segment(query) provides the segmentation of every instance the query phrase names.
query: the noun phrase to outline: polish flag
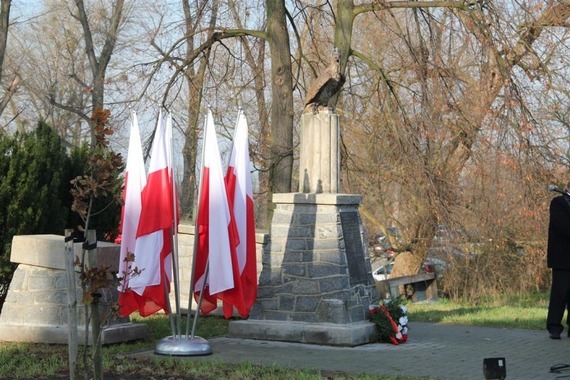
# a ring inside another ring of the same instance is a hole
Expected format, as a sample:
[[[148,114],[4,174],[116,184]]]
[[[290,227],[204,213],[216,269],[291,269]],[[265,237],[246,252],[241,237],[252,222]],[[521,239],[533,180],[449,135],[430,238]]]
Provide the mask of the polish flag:
[[[255,218],[248,143],[248,125],[244,113],[240,111],[234,135],[234,139],[227,172],[225,179],[229,200],[239,237],[239,243],[236,248],[236,253],[243,295],[242,308],[247,316],[257,296],[257,264],[255,240]]]
[[[146,174],[145,170],[137,116],[133,111],[131,122],[129,144],[128,150],[123,198],[124,203],[122,208],[121,219],[121,239],[119,269],[118,275],[121,279],[119,287],[119,305],[121,305],[121,314],[126,316],[135,310],[129,311],[133,306],[128,304],[131,297],[127,296],[129,287],[129,278],[133,269],[132,262],[133,259],[131,255],[135,250],[136,234],[139,222],[141,211],[141,193],[146,184]]]
[[[132,267],[137,268],[141,271],[138,275],[130,278],[129,283],[131,299],[128,303],[121,305],[121,310],[125,309],[124,313],[138,310],[141,316],[147,316],[162,310],[169,312],[168,294],[170,290],[170,283],[172,276],[172,238],[174,227],[174,209],[172,167],[172,123],[169,115],[164,126],[161,112],[159,117],[153,143],[147,183],[142,192],[141,199],[142,208],[136,237],[135,257]]]
[[[196,257],[193,289],[195,299],[198,300],[200,293],[204,290],[200,309],[205,315],[217,308],[217,299],[236,307],[242,316],[246,314],[242,306],[243,297],[235,248],[237,244],[237,232],[231,216],[220,157],[212,114],[209,109],[207,116],[205,127],[203,149],[203,157],[200,194],[197,221],[198,238],[196,250]],[[224,314],[227,319],[232,316],[232,307],[227,307],[229,314],[224,308]]]

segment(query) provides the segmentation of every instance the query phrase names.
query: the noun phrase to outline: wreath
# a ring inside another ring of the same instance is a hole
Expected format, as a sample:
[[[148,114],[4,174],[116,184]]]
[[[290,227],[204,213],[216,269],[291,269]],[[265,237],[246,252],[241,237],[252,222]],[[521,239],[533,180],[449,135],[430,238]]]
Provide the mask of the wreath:
[[[400,299],[382,301],[379,305],[370,307],[370,321],[376,325],[377,339],[378,342],[387,343],[391,343],[395,345],[406,342],[408,338],[408,326],[407,308]]]

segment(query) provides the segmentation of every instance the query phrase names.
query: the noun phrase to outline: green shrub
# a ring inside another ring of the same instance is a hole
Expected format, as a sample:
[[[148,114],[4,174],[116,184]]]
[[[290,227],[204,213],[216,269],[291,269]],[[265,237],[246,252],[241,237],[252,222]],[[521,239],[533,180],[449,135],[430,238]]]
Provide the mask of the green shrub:
[[[10,261],[11,242],[14,235],[49,233],[63,233],[69,212],[66,202],[66,192],[69,188],[69,160],[65,148],[56,132],[42,121],[33,132],[11,136],[1,135],[0,140],[0,308],[6,295],[15,267]]]
[[[77,213],[70,212],[73,199],[70,193],[71,187],[70,181],[86,172],[90,148],[86,146],[67,149],[57,132],[44,122],[39,122],[37,127],[33,132],[12,135],[0,135],[0,311],[6,295],[15,267],[10,261],[11,244],[14,235],[43,234],[63,235],[65,228],[75,228],[83,224]],[[91,222],[90,229],[96,229],[98,240],[111,240],[116,237],[120,218],[120,206],[114,200],[114,193],[95,199],[93,208],[102,212]]]

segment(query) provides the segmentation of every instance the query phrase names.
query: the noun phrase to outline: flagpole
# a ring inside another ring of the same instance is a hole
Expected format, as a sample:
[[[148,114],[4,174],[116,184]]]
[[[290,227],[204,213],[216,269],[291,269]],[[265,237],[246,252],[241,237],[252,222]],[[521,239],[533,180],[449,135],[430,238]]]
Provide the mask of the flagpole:
[[[168,159],[170,160],[170,171],[171,169],[170,177],[172,181],[172,186],[171,193],[173,212],[173,230],[171,235],[173,262],[173,279],[175,295],[176,318],[177,326],[177,337],[181,339],[182,331],[181,327],[180,304],[179,259],[178,253],[178,229],[177,225],[178,217],[177,196],[175,178],[175,173],[173,161],[173,147],[172,124],[171,113],[167,112],[167,130],[170,134],[170,150]]]
[[[193,286],[195,278],[195,268],[197,253],[198,232],[199,230],[198,221],[199,207],[200,201],[198,201],[195,210],[195,234],[193,256],[192,275],[191,273],[190,292],[189,301],[186,330],[186,335],[188,338],[189,330],[193,290]],[[192,328],[190,336],[191,338],[195,338],[195,331],[197,327],[197,322],[203,297],[203,295],[207,282],[209,274],[209,256],[206,262],[206,264],[204,275],[204,279],[197,304],[197,310],[192,324]],[[201,155],[202,171],[200,176],[199,187],[198,200],[201,200],[202,185],[205,153],[205,149],[203,147]],[[238,113],[235,129],[236,129],[239,122],[239,116],[242,111],[240,106]],[[232,139],[232,143],[230,153],[233,149],[234,139]],[[207,116],[206,116],[204,125],[207,126]]]
[[[161,276],[165,275],[164,276],[164,284],[163,288],[165,299],[165,303],[167,308],[167,312],[169,316],[169,322],[171,330],[172,336],[176,336],[175,326],[173,317],[172,316],[172,311],[170,302],[169,297],[168,286],[167,281],[167,277],[165,273],[161,273]]]
[[[240,117],[242,112],[242,108],[240,106],[238,109],[238,115],[234,128],[234,135],[232,139],[232,144],[231,142],[229,153],[230,151],[230,153],[227,158],[227,163],[226,167],[228,167],[230,162],[233,150],[233,147],[235,143],[235,136],[239,123]]]
[[[169,318],[169,322],[171,329],[172,336],[176,337],[176,330],[173,316],[172,315],[172,311],[168,289],[168,285],[166,281],[164,281],[164,285],[165,301]],[[162,123],[162,109],[159,109],[159,117],[157,121],[157,127],[155,128],[154,135],[156,135],[156,131],[158,128],[158,123]],[[165,279],[167,279],[166,275],[165,274]],[[173,267],[173,271],[174,273],[174,269]],[[172,236],[172,234],[169,235]]]
[[[127,268],[131,265],[127,262],[124,272],[123,278],[120,285],[124,293],[129,287],[129,282],[131,274],[129,269]],[[130,148],[130,140],[131,138],[133,125],[135,121],[136,113],[132,110],[130,106],[128,106],[129,111],[130,115],[131,127],[129,131],[129,150]],[[123,220],[123,215],[121,215],[121,240],[123,240],[123,227],[124,229]],[[123,273],[121,273],[122,257],[119,266],[119,275]],[[126,201],[126,193],[125,191],[123,201]],[[128,245],[127,247],[127,255],[128,253]],[[139,136],[139,143],[140,141],[140,134]],[[135,233],[136,236],[136,230]],[[126,186],[126,181],[125,184]],[[133,250],[134,252],[134,247]]]
[[[193,252],[191,276],[189,287],[189,291],[188,308],[186,330],[186,337],[189,337],[189,329],[192,311],[192,302],[194,290],[193,288],[195,279],[195,271],[197,259],[197,249],[199,236],[198,215],[199,215],[200,201],[202,193],[203,178],[205,154],[205,134],[207,126],[207,112],[204,121],[204,135],[201,156],[201,169],[197,196],[198,202],[195,202],[195,207],[194,211],[195,217],[194,239]],[[200,306],[202,297],[202,291],[199,300],[200,302],[197,307],[195,319],[200,310]]]
[[[178,228],[176,224],[178,218],[177,209],[174,212],[174,222],[172,239],[173,243],[173,280],[175,292],[175,304],[176,308],[177,328],[177,334],[180,338],[182,334],[181,321],[180,295],[179,268],[178,243]],[[173,198],[176,197],[176,192],[173,192]],[[176,203],[172,206],[176,209],[177,208]],[[174,179],[173,181],[173,188],[175,191]]]
[[[197,304],[197,310],[196,314],[194,317],[194,319],[191,334],[191,338],[192,340],[195,336],[195,332],[199,315],[200,306],[202,302],[203,298],[203,294],[205,289],[208,278],[209,272],[209,257],[206,262],[206,266],[204,274],[204,279]]]
[[[205,148],[202,151],[202,171],[200,178],[198,200],[196,209],[195,228],[195,235],[194,246],[193,263],[190,287],[189,309],[191,309],[193,290],[192,288],[194,283],[197,252],[197,246],[199,237],[198,230],[199,232],[198,219],[201,196],[202,196],[204,163],[205,157]],[[197,302],[197,310],[194,319],[191,333],[191,337],[194,338],[196,329],[204,293],[208,281],[209,273],[209,255],[207,256],[202,285],[198,301]],[[237,121],[236,122],[235,129],[236,131],[239,124],[240,116],[242,112],[242,108],[239,108]],[[189,324],[190,320],[190,312],[188,315],[188,322],[186,328],[186,335],[188,335]],[[235,138],[234,138],[231,145],[232,149],[229,152],[233,152],[233,146],[235,142]],[[207,125],[207,116],[204,124]],[[231,160],[231,156],[230,154],[229,160]]]
[[[177,324],[178,334],[174,333],[174,322],[171,316],[171,327],[173,330],[173,336],[165,338],[156,345],[154,353],[175,356],[189,356],[208,355],[212,353],[211,347],[205,339],[198,337],[189,338],[187,332],[184,338],[182,336],[180,298],[179,273],[178,240],[178,230],[177,226],[178,214],[174,173],[174,167],[172,163],[172,155],[173,147],[171,138],[170,165],[171,169],[172,187],[173,213],[172,229],[170,235],[172,244],[173,278],[177,319]],[[189,295],[189,303],[191,304],[192,291]],[[170,310],[170,304],[168,296],[167,299],[167,304]],[[191,313],[191,305],[188,311],[189,316]],[[193,280],[190,281],[190,290],[192,286]],[[194,272],[192,272],[192,277],[194,276]]]

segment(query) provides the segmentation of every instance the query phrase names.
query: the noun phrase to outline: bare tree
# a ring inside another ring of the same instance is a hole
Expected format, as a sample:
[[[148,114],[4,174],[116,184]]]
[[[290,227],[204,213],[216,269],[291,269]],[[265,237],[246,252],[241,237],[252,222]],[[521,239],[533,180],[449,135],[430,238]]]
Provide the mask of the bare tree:
[[[8,43],[8,35],[10,16],[11,0],[1,0],[0,3],[0,80],[3,80],[4,69],[3,71],[5,57]],[[14,94],[21,79],[18,73],[15,73],[11,81],[0,100],[0,115],[1,115]]]
[[[10,54],[12,61],[16,62],[14,55],[23,55],[27,59],[19,61],[18,66],[22,74],[22,91],[11,103],[11,112],[20,130],[36,125],[30,120],[42,119],[52,126],[69,145],[80,145],[88,126],[83,125],[85,111],[89,103],[90,97],[89,91],[84,86],[77,86],[77,82],[69,78],[89,76],[89,69],[84,57],[81,41],[81,31],[73,27],[73,19],[59,7],[46,7],[46,12],[25,23],[16,25],[12,32],[13,48]]]
[[[189,42],[185,57],[176,56],[179,40],[168,49],[159,51],[163,58],[160,62],[167,62],[176,66],[176,72],[171,76],[170,83],[175,83],[179,74],[184,72],[192,87],[190,92],[196,97],[190,105],[195,115],[188,120],[187,139],[187,146],[184,150],[185,161],[184,192],[184,204],[190,205],[192,197],[197,152],[195,148],[197,139],[198,122],[197,118],[206,80],[204,76],[206,68],[212,67],[212,62],[209,58],[211,51],[216,44],[227,47],[222,41],[230,39],[238,39],[245,48],[245,59],[254,72],[255,89],[262,126],[258,133],[267,144],[262,143],[259,151],[260,181],[263,202],[269,198],[270,192],[289,192],[291,188],[293,157],[293,114],[292,74],[285,4],[281,1],[275,2],[269,0],[266,4],[267,20],[267,31],[248,29],[244,29],[237,18],[235,3],[229,2],[229,8],[233,15],[238,28],[223,28],[216,25],[217,20],[213,11],[217,9],[215,1],[210,9],[211,18],[205,32],[197,28],[198,22],[193,23],[191,27],[187,27],[184,39]],[[271,133],[267,127],[267,107],[265,103],[263,91],[266,81],[262,71],[265,49],[259,49],[258,58],[254,58],[246,36],[264,41],[269,44],[274,64],[271,76],[273,99],[271,110]],[[194,46],[194,41],[199,33],[203,34],[201,44]],[[198,12],[195,20],[200,19],[204,13]],[[205,9],[206,0],[197,9]],[[266,207],[262,207],[261,214],[264,216]],[[197,71],[195,66],[195,62],[200,62]],[[211,73],[209,81],[216,76]],[[187,205],[184,210],[192,210]],[[260,224],[265,224],[262,216]]]
[[[59,131],[68,144],[77,145],[86,138],[92,142],[94,137],[90,118],[91,112],[96,108],[111,107],[110,103],[104,104],[105,86],[118,84],[126,75],[108,76],[110,59],[116,48],[119,27],[124,21],[122,10],[124,5],[122,0],[109,8],[93,4],[86,8],[82,2],[51,3],[39,6],[34,14],[30,14],[28,19],[18,22],[13,26],[10,38],[14,41],[8,57],[11,67],[18,68],[22,81],[22,91],[10,104],[10,114],[3,119],[10,121],[14,119],[20,129],[36,124],[30,120],[43,119]],[[122,96],[132,95],[130,91],[123,91]]]
[[[184,72],[187,79],[188,93],[188,105],[187,107],[188,119],[185,132],[185,141],[183,151],[184,166],[183,167],[183,176],[181,188],[181,209],[184,211],[182,216],[191,219],[194,211],[193,203],[196,192],[197,185],[196,180],[196,161],[198,142],[198,129],[200,118],[200,112],[202,100],[202,94],[209,57],[210,50],[208,49],[198,58],[199,63],[198,67],[191,65],[187,66]],[[207,0],[198,4],[197,9],[196,21],[192,21],[190,1],[183,1],[183,7],[185,16],[187,53],[185,59],[189,59],[195,48],[194,37],[203,14]],[[216,24],[218,9],[218,2],[214,0],[210,13],[209,30],[207,33],[207,38],[211,38]]]
[[[469,232],[468,240],[477,241],[484,221],[488,231],[499,230],[493,220],[478,218],[473,199],[462,196],[466,186],[480,184],[480,180],[467,181],[468,175],[480,169],[471,165],[475,159],[490,157],[481,149],[490,143],[500,152],[500,141],[488,140],[496,125],[509,130],[521,125],[515,118],[520,118],[528,125],[536,125],[535,115],[531,114],[521,92],[524,85],[519,80],[521,69],[531,81],[539,81],[545,67],[544,58],[553,61],[557,47],[564,45],[560,32],[536,49],[531,48],[545,29],[565,26],[568,3],[564,2],[538,3],[527,8],[506,5],[502,8],[486,3],[470,3],[454,1],[430,2],[368,2],[356,4],[350,0],[339,0],[334,11],[330,5],[298,7],[305,10],[307,23],[314,22],[310,35],[312,41],[302,41],[312,49],[297,55],[306,60],[310,73],[317,72],[309,54],[333,43],[325,33],[314,32],[326,21],[335,31],[333,44],[341,50],[342,66],[348,78],[338,109],[344,118],[342,123],[344,188],[365,194],[362,212],[370,223],[385,231],[390,224],[399,227],[403,237],[398,249],[407,252],[398,257],[395,275],[415,273],[426,256],[440,225],[448,224],[450,228]],[[546,172],[530,164],[527,170],[502,177],[501,185]],[[493,211],[531,207],[537,203],[508,201],[501,207],[494,206]],[[504,108],[512,107],[508,124],[504,115],[496,110],[497,102],[504,102]],[[527,142],[527,156],[517,158],[533,157],[538,150]],[[529,138],[519,133],[511,136],[523,143]],[[370,36],[381,43],[370,44]],[[315,11],[326,16],[314,16]]]
[[[100,50],[99,56],[97,56],[93,32],[83,0],[75,0],[78,12],[75,16],[81,24],[83,31],[83,36],[85,44],[85,52],[88,58],[91,70],[91,83],[86,82],[84,78],[75,77],[74,79],[82,84],[82,85],[91,95],[91,111],[104,108],[104,95],[106,71],[115,47],[119,30],[122,20],[122,15],[124,4],[124,0],[117,0],[112,6],[112,10],[108,28],[105,32],[104,42]],[[96,136],[94,129],[91,127],[91,141],[94,145]],[[65,108],[65,104],[59,104],[60,107]],[[91,119],[85,119],[91,124]]]

